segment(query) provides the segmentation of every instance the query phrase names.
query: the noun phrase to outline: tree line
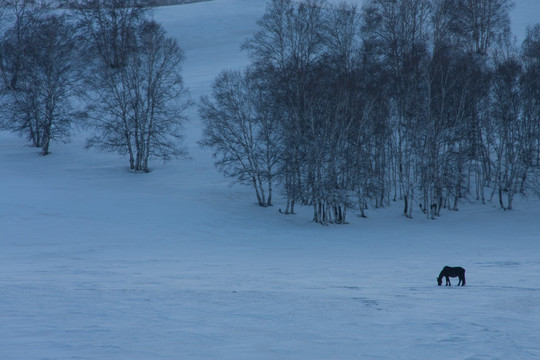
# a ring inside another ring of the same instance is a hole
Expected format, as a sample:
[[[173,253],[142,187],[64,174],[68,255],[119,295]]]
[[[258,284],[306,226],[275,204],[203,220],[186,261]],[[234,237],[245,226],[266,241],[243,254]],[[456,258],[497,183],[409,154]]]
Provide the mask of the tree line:
[[[28,138],[35,147],[41,148],[41,155],[49,154],[51,140],[68,141],[74,126],[83,126],[96,130],[86,145],[128,155],[130,168],[136,171],[149,172],[149,158],[166,159],[186,155],[180,141],[184,110],[191,104],[181,75],[181,66],[185,56],[175,40],[167,36],[162,26],[150,18],[149,9],[136,0],[82,0],[66,3],[64,8],[57,8],[58,3],[32,0],[0,0],[0,64],[1,126]]]
[[[260,206],[272,206],[273,187],[278,183],[288,201],[283,213],[294,214],[296,204],[313,206],[313,222],[345,224],[348,210],[356,209],[363,217],[368,206],[381,207],[400,200],[405,216],[412,217],[413,209],[421,210],[430,218],[440,217],[442,209],[458,210],[460,201],[469,197],[484,202],[494,200],[504,209],[512,209],[515,194],[538,192],[540,163],[540,24],[528,29],[526,39],[518,47],[510,30],[509,13],[511,0],[367,0],[361,8],[348,4],[333,5],[324,0],[271,0],[258,24],[260,30],[242,45],[252,63],[242,71],[223,71],[214,82],[211,95],[202,98],[199,107],[204,126],[202,145],[212,148],[219,170],[235,181],[252,185]]]

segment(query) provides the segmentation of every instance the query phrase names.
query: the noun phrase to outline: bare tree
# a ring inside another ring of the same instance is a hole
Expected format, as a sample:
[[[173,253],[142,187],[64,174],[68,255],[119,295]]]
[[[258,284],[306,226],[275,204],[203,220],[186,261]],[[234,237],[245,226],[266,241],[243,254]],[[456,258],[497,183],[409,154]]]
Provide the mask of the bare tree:
[[[159,158],[165,160],[186,155],[186,151],[181,145],[183,114],[185,109],[191,105],[181,74],[181,66],[183,59],[183,53],[174,40],[167,37],[162,27],[153,21],[142,23],[126,35],[132,39],[131,50],[121,56],[121,66],[117,66],[103,58],[97,66],[91,82],[93,87],[91,108],[98,134],[88,140],[88,146],[94,146],[109,151],[116,151],[129,155],[130,168],[136,171],[149,172],[149,158]]]
[[[540,23],[528,29],[527,36],[522,45],[522,57],[524,65],[524,70],[521,82],[523,110],[523,115],[525,119],[533,145],[533,151],[531,155],[531,164],[536,170],[540,169]]]
[[[17,71],[16,88],[10,91],[9,98],[11,99],[9,108],[10,120],[8,127],[28,137],[36,147],[41,147],[42,156],[49,154],[50,141],[54,139],[61,140],[68,140],[70,136],[71,126],[74,116],[73,100],[77,93],[81,77],[81,66],[76,46],[78,42],[74,26],[63,15],[51,15],[35,21],[34,30],[25,34],[20,43],[24,44],[23,61]]]
[[[93,51],[101,60],[104,63],[111,68],[121,68],[127,64],[127,57],[133,52],[137,50],[135,37],[136,29],[146,20],[150,9],[137,0],[77,0],[75,6],[78,10],[78,15],[80,24],[85,30],[89,39],[87,43],[91,46]]]
[[[3,16],[9,24],[9,19],[13,19],[11,26],[0,23],[3,34],[0,40],[0,73],[5,89],[10,90],[15,90],[23,67],[27,50],[29,34],[35,33],[37,22],[45,16],[48,9],[50,9],[50,4],[48,1],[18,0],[3,0],[0,7],[0,21]]]
[[[459,189],[464,177],[462,169],[467,158],[465,143],[467,139],[465,131],[464,109],[471,83],[468,59],[466,51],[460,44],[459,40],[452,31],[451,24],[451,14],[446,0],[436,0],[431,3],[433,37],[431,39],[430,58],[423,66],[423,73],[426,89],[425,120],[420,128],[421,140],[419,144],[419,171],[421,193],[420,206],[429,218],[440,216],[442,207],[450,207],[450,199],[454,200],[454,209],[457,209],[457,200],[461,195]]]
[[[422,127],[422,122],[425,118],[425,98],[426,92],[422,65],[426,62],[430,12],[430,3],[426,0],[398,0],[394,1],[370,0],[365,5],[363,9],[363,39],[366,47],[372,54],[380,59],[381,66],[386,70],[389,76],[390,95],[392,102],[391,123],[394,154],[397,163],[396,168],[400,190],[400,197],[404,202],[404,215],[411,218],[417,183],[417,164],[418,157],[416,152],[419,148],[419,131]]]
[[[269,99],[250,72],[244,72],[224,71],[216,80],[213,86],[213,93],[212,98],[202,97],[199,111],[204,123],[204,131],[201,145],[212,148],[217,159],[216,164],[225,175],[237,182],[253,185],[259,206],[272,206],[272,182],[275,175],[278,152],[277,147],[279,143],[277,128],[278,123],[274,117],[275,113],[269,103]]]
[[[531,165],[531,151],[534,145],[531,141],[530,127],[528,123],[529,118],[522,115],[522,93],[520,87],[520,83],[522,72],[522,66],[516,55],[509,55],[497,61],[492,87],[493,105],[489,138],[494,152],[494,192],[498,193],[500,208],[512,210],[514,195],[519,192]],[[503,199],[503,193],[507,194],[507,202],[505,206]]]
[[[459,35],[461,39],[467,47],[469,51],[484,55],[488,53],[496,43],[501,41],[509,30],[509,10],[513,4],[511,0],[449,0],[447,5],[452,15],[451,20],[453,32]]]
[[[294,205],[298,200],[304,204],[315,204],[317,193],[313,188],[314,164],[318,158],[313,156],[313,150],[317,150],[314,142],[317,119],[315,111],[316,97],[321,94],[312,87],[317,75],[312,71],[322,59],[324,53],[326,30],[324,11],[327,5],[326,0],[310,0],[299,3],[288,0],[271,0],[260,22],[261,30],[242,47],[248,51],[258,74],[263,74],[275,102],[282,109],[280,120],[283,137],[282,161],[280,174],[283,179],[287,200],[287,207],[284,213],[294,213]]]

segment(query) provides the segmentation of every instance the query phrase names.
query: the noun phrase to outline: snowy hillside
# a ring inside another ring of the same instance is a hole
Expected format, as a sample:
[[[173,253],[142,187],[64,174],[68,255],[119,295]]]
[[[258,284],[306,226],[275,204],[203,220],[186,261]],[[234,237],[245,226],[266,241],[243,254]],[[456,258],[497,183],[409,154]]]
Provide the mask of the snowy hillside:
[[[128,172],[125,158],[83,149],[85,134],[77,135],[70,144],[55,143],[46,158],[13,134],[0,132],[0,360],[60,359],[169,360],[186,359],[296,359],[540,359],[540,201],[534,197],[516,200],[514,211],[503,212],[494,204],[467,203],[459,212],[446,212],[434,222],[417,213],[413,221],[402,217],[399,207],[369,211],[367,220],[350,214],[350,225],[324,227],[310,222],[310,208],[301,209],[297,216],[283,216],[276,210],[284,204],[277,198],[274,208],[257,208],[250,188],[231,186],[214,167],[210,152],[197,146],[201,130],[195,106],[190,111],[186,140],[192,159],[153,164],[152,173],[137,175]],[[218,0],[156,9],[154,16],[178,41],[187,54],[183,73],[194,100],[209,92],[212,81],[222,69],[241,68],[249,60],[238,48],[245,37],[256,32],[256,21],[264,11],[264,0]],[[527,24],[540,19],[540,1],[518,0],[512,16],[518,38]],[[466,267],[467,287],[438,287],[435,278],[444,265]]]

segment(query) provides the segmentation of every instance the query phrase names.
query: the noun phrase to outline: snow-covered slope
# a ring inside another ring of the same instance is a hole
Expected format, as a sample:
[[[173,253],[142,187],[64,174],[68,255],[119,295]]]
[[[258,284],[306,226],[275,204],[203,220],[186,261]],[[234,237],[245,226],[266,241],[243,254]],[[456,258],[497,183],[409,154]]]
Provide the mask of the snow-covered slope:
[[[493,205],[465,204],[460,212],[445,212],[442,218],[431,222],[418,214],[412,221],[401,217],[399,206],[370,212],[367,220],[350,214],[350,225],[323,227],[310,223],[310,209],[300,209],[298,216],[281,216],[277,210],[282,202],[267,210],[256,207],[251,189],[230,185],[213,167],[210,154],[196,145],[201,132],[196,109],[192,109],[186,131],[192,159],[154,165],[151,174],[133,175],[126,170],[124,157],[84,150],[84,135],[76,136],[71,144],[53,144],[51,156],[42,157],[22,140],[10,134],[0,132],[0,359],[13,360],[53,359],[232,359],[540,359],[540,202],[534,198],[518,200],[515,211],[503,213]],[[194,99],[208,92],[213,79],[224,68],[238,68],[247,64],[247,56],[238,49],[244,38],[256,31],[256,19],[264,12],[263,0],[216,0],[208,2],[156,9],[155,16],[186,50],[185,79]],[[437,287],[435,278],[444,265],[460,265],[467,269],[467,287]],[[539,8],[536,1],[523,2],[525,7],[516,6],[514,13],[528,14]]]

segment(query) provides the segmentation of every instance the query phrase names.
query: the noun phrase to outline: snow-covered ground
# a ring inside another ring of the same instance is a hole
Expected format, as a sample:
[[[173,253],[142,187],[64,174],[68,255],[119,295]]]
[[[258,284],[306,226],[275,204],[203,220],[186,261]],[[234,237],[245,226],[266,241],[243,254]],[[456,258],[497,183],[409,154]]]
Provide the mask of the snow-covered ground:
[[[460,212],[445,212],[439,220],[431,221],[418,214],[412,221],[400,216],[400,203],[388,209],[370,211],[368,220],[349,214],[350,225],[324,227],[311,223],[309,207],[295,216],[279,215],[280,198],[274,208],[263,209],[255,206],[251,189],[230,185],[214,168],[210,154],[196,145],[201,132],[195,107],[185,131],[192,159],[154,165],[151,174],[135,175],[126,170],[127,159],[83,149],[84,135],[76,136],[71,144],[53,144],[51,156],[44,157],[13,135],[0,132],[0,360],[69,359],[159,360],[164,359],[292,359],[539,359],[540,353],[540,201],[535,198],[517,200],[515,211],[502,212],[494,205],[464,204]],[[247,63],[246,55],[238,50],[244,38],[256,31],[256,19],[264,12],[263,0],[218,0],[159,9],[154,13],[186,51],[185,78],[195,100],[208,92],[215,76],[224,68],[239,68]],[[467,287],[437,287],[435,278],[444,265],[459,265],[467,268]],[[519,2],[512,15],[522,30],[528,21],[525,14],[540,14],[540,1]]]

